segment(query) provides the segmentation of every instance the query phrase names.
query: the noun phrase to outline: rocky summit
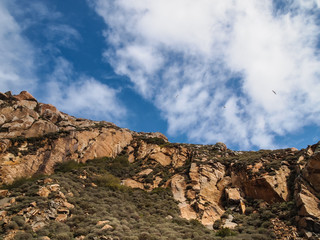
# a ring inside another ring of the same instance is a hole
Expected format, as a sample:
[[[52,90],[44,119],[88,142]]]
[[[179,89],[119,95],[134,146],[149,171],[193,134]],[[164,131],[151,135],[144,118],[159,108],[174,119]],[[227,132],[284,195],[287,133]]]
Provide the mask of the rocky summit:
[[[170,143],[163,134],[136,132],[118,127],[111,122],[86,120],[70,116],[49,104],[40,103],[29,93],[25,91],[16,96],[9,92],[0,94],[0,239],[7,239],[191,239],[320,239],[320,143],[299,150],[294,148],[274,150],[244,151],[232,151],[223,142],[212,145],[202,145]]]

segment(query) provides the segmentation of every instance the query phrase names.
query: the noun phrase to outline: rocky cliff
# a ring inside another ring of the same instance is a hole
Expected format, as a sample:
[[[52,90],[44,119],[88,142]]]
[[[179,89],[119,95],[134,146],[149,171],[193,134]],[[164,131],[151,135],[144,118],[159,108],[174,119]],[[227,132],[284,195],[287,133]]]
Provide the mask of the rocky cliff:
[[[122,179],[122,185],[149,191],[160,188],[169,188],[178,204],[181,216],[188,220],[197,219],[209,229],[218,228],[240,229],[243,224],[239,219],[245,215],[271,212],[272,208],[278,207],[281,211],[280,215],[272,215],[268,219],[275,238],[280,239],[317,238],[320,233],[320,144],[316,144],[300,150],[294,148],[275,150],[245,151],[231,151],[223,142],[212,145],[199,145],[170,143],[162,133],[139,133],[120,128],[111,123],[76,118],[61,112],[51,105],[40,103],[26,91],[14,96],[9,92],[0,94],[0,182],[4,187],[21,178],[41,174],[52,174],[57,164],[72,160],[82,164],[88,160],[121,156],[125,157],[133,168],[129,172],[116,176]],[[4,209],[12,204],[8,193],[3,190],[4,203],[0,207]],[[38,194],[43,195],[53,191],[49,184],[44,184]],[[72,207],[62,196],[59,206],[67,210]],[[0,221],[9,218],[2,210]],[[83,173],[83,182],[90,178]]]

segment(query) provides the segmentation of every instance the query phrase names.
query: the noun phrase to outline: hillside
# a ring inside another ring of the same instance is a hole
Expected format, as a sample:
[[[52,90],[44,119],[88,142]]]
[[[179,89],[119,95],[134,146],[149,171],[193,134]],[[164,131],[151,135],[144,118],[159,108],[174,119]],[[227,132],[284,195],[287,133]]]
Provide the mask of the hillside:
[[[218,239],[222,237],[233,239],[318,239],[320,232],[320,177],[320,144],[316,144],[300,150],[294,148],[275,150],[245,151],[231,151],[225,144],[201,145],[170,143],[162,133],[140,133],[120,128],[111,123],[76,118],[61,112],[51,105],[40,103],[25,90],[18,95],[0,93],[0,180],[1,188],[0,211],[1,237],[5,239],[181,239]]]

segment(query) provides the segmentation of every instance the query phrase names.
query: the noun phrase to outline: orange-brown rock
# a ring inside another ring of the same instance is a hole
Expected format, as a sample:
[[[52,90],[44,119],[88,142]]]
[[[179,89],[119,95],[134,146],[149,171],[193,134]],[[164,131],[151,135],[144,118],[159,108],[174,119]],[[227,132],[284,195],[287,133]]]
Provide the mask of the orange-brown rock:
[[[238,189],[236,188],[225,188],[225,192],[227,200],[230,203],[239,203],[241,199],[240,193]]]
[[[300,209],[299,210],[299,215],[302,216],[309,216],[314,217],[320,219],[320,207],[319,209],[320,204],[320,200],[309,190],[308,189],[304,184],[301,184],[301,191],[297,194],[296,195],[296,199],[297,205]]]
[[[283,164],[279,170],[275,170],[275,174],[271,175],[266,174],[260,177],[256,176],[250,179],[245,170],[241,172],[233,173],[232,171],[232,184],[236,187],[243,189],[245,196],[247,196],[256,199],[262,199],[269,203],[279,202],[288,200],[289,192],[287,183],[287,179],[290,174],[290,169]]]
[[[314,155],[309,159],[307,164],[303,172],[304,178],[308,180],[308,181],[313,187],[316,191],[320,191],[320,153],[318,153]]]
[[[45,187],[41,187],[38,192],[38,195],[42,197],[48,197],[51,191],[47,188]]]
[[[155,152],[157,153],[152,153],[149,158],[154,160],[158,162],[163,166],[167,166],[171,164],[171,158],[163,153],[161,152]]]
[[[67,220],[68,216],[67,214],[58,214],[55,220],[59,222],[63,222]]]
[[[26,91],[21,91],[19,95],[14,95],[13,98],[20,101],[23,100],[34,101],[38,102],[37,101],[30,93]]]
[[[137,188],[144,189],[144,185],[143,184],[132,179],[126,179],[122,181],[122,184],[125,186],[133,188]]]

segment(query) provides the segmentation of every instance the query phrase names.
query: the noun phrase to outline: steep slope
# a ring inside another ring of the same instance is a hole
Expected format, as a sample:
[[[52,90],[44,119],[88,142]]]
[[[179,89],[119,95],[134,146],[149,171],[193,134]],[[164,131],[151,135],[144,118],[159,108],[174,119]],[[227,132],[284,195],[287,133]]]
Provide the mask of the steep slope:
[[[22,92],[18,95],[13,95],[9,92],[5,94],[0,93],[0,182],[4,185],[9,184],[20,178],[41,174],[52,174],[57,164],[73,160],[79,163],[83,163],[91,159],[99,159],[106,164],[102,166],[116,177],[122,180],[122,185],[133,188],[139,188],[149,192],[159,188],[169,188],[178,204],[181,217],[190,220],[195,218],[210,229],[218,229],[224,227],[234,229],[240,233],[265,227],[275,234],[267,238],[285,239],[289,237],[298,240],[298,234],[293,225],[298,225],[300,235],[306,238],[317,237],[320,232],[320,198],[319,194],[320,186],[319,172],[320,166],[320,143],[304,149],[261,150],[256,152],[232,151],[223,143],[212,145],[198,145],[169,143],[166,137],[160,133],[139,133],[120,128],[111,123],[93,121],[72,117],[59,111],[52,105],[39,103],[28,92]],[[13,207],[10,199],[4,191],[1,208]],[[125,159],[125,163],[109,160],[120,158]],[[46,192],[51,189],[44,184],[42,192]],[[84,179],[90,179],[86,174],[82,174]]]

